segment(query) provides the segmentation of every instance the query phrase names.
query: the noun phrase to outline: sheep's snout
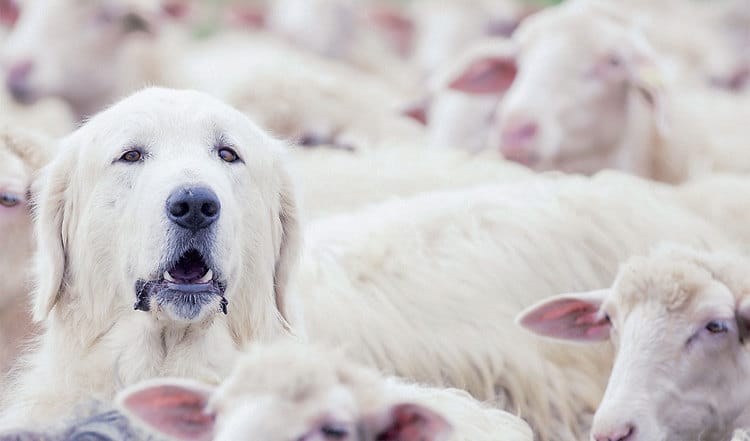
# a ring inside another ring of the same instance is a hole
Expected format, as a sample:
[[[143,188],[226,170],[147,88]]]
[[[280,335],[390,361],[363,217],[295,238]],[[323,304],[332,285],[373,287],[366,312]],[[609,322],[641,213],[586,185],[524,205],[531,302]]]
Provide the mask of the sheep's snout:
[[[6,87],[15,100],[21,103],[28,103],[33,99],[30,84],[30,77],[34,69],[34,63],[30,60],[24,60],[12,64],[7,71],[6,78]]]
[[[593,441],[636,441],[635,435],[636,429],[634,425],[629,423],[615,426],[611,428],[594,432]]]

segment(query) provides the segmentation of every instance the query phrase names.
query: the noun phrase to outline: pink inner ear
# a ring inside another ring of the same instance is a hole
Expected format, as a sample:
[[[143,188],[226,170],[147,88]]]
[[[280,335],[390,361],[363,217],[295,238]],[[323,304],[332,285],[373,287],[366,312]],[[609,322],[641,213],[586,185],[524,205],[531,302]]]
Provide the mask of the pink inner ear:
[[[604,340],[609,337],[610,324],[606,318],[600,316],[598,303],[572,298],[564,298],[549,301],[527,312],[520,320],[521,325],[540,335],[557,338],[581,341],[591,341]]]
[[[419,102],[421,103],[416,103],[406,108],[401,112],[403,115],[413,119],[423,125],[427,125],[427,110],[428,102]]]
[[[452,429],[450,425],[443,417],[429,409],[418,405],[410,404],[399,404],[392,409],[390,425],[381,433],[376,438],[377,441],[435,441],[445,439]]]
[[[19,9],[14,0],[0,0],[0,25],[10,26],[9,27],[14,25],[18,18],[20,13]]]
[[[194,391],[183,387],[170,385],[161,385],[135,392],[125,398],[123,402],[125,409],[141,420],[154,430],[180,440],[191,441],[210,441],[212,437],[215,416],[204,412],[207,402],[207,396],[199,391]]]
[[[471,94],[497,94],[505,92],[512,84],[515,78],[517,71],[515,60],[506,58],[496,57],[490,57],[477,60],[470,65],[459,77],[449,84],[449,88]]]
[[[394,48],[400,55],[405,56],[411,51],[413,44],[415,29],[413,21],[396,10],[384,6],[375,7],[369,11],[369,18],[371,23],[393,44]]]

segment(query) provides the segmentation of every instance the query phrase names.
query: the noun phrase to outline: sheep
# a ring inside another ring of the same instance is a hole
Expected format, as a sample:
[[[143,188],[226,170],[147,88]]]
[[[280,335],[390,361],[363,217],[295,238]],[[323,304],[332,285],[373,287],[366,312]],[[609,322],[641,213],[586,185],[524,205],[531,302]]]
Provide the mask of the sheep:
[[[350,0],[275,0],[269,3],[269,9],[265,22],[269,31],[279,34],[289,41],[320,55],[345,62],[356,68],[373,74],[383,79],[396,88],[405,91],[418,86],[419,78],[417,70],[408,63],[402,53],[403,38],[396,34],[400,29],[395,29],[398,24],[388,20],[373,2]]]
[[[239,360],[231,374],[219,387],[173,379],[157,379],[130,387],[118,394],[117,407],[135,422],[159,434],[168,434],[172,438],[181,440],[196,439],[223,441],[246,439],[261,439],[271,441],[308,440],[328,440],[375,441],[379,440],[424,441],[480,441],[484,440],[533,441],[531,431],[522,420],[505,412],[482,405],[463,391],[423,387],[392,378],[385,378],[375,371],[347,360],[338,352],[300,343],[282,342],[271,345],[257,345]]]
[[[516,48],[512,41],[501,37],[477,40],[465,49],[461,54],[438,70],[430,78],[428,96],[408,110],[422,116],[427,127],[428,147],[439,149],[450,148],[458,148],[473,152],[478,152],[486,148],[492,136],[493,120],[504,90],[508,88],[516,75],[515,57]]]
[[[334,214],[357,209],[395,197],[410,196],[421,192],[469,187],[475,185],[515,181],[531,177],[531,172],[520,165],[484,155],[471,156],[459,151],[451,150],[432,151],[404,146],[393,146],[370,151],[354,152],[323,148],[311,149],[296,147],[291,149],[288,164],[297,183],[303,213],[308,221]]]
[[[421,195],[393,200],[352,213],[316,220],[305,228],[305,247],[284,308],[292,326],[310,340],[347,348],[350,357],[365,364],[418,382],[464,388],[483,401],[494,399],[501,408],[518,410],[542,439],[580,439],[602,394],[610,361],[603,353],[577,354],[536,341],[511,326],[514,315],[525,306],[557,291],[600,287],[614,276],[618,262],[663,240],[681,241],[698,246],[729,244],[733,239],[677,203],[672,189],[614,173],[603,173],[593,178],[552,176],[499,185]]]
[[[6,81],[16,101],[30,103],[42,96],[59,96],[70,104],[78,119],[94,114],[108,104],[146,84],[196,89],[209,92],[246,112],[277,135],[292,140],[315,139],[346,145],[368,146],[398,139],[411,145],[421,143],[423,131],[419,125],[397,113],[404,97],[385,82],[357,70],[298,51],[264,34],[248,35],[243,32],[226,32],[201,41],[193,41],[183,27],[162,18],[153,8],[129,0],[112,0],[108,2],[71,2],[67,0],[29,1],[4,47],[2,59],[8,70]],[[90,23],[95,23],[91,32],[83,33],[72,31]],[[46,43],[56,38],[59,43],[51,47]],[[60,40],[59,33],[64,33],[67,38]]]
[[[13,126],[0,124],[0,228],[3,232],[0,241],[0,265],[7,270],[0,284],[0,387],[4,382],[4,378],[20,350],[22,343],[32,332],[34,327],[29,316],[26,296],[29,290],[28,281],[29,275],[26,269],[30,266],[33,243],[32,234],[31,210],[28,200],[35,175],[39,169],[49,161],[53,152],[50,141],[33,133],[25,131]]]
[[[593,421],[592,440],[638,441],[658,439],[668,441],[688,440],[728,441],[736,428],[748,427],[748,391],[746,378],[750,373],[750,354],[745,346],[750,316],[750,284],[747,277],[750,261],[747,257],[732,251],[707,253],[680,246],[663,246],[646,256],[633,257],[622,265],[611,288],[589,292],[565,294],[546,299],[521,313],[518,320],[521,325],[540,335],[581,342],[614,341],[617,354],[606,392]]]
[[[431,75],[443,66],[450,63],[453,58],[459,56],[475,41],[490,36],[500,36],[509,37],[529,9],[520,2],[514,0],[494,1],[477,0],[458,2],[452,1],[418,0],[409,5],[407,13],[414,24],[414,39],[411,59],[424,75]]]
[[[497,108],[488,147],[500,150],[504,156],[538,170],[555,169],[572,172],[593,173],[603,168],[617,168],[668,182],[679,182],[712,171],[747,171],[750,167],[744,154],[746,133],[742,122],[748,118],[747,100],[693,87],[689,90],[678,90],[686,81],[672,75],[647,40],[619,15],[612,13],[604,2],[573,1],[540,12],[526,19],[513,36],[517,53],[515,59],[492,57],[475,60],[475,64],[485,66],[484,72],[494,72],[502,79],[515,71],[506,65],[516,65],[517,75],[494,82],[498,87],[466,92],[503,98]],[[712,115],[705,115],[704,108],[713,108]]]

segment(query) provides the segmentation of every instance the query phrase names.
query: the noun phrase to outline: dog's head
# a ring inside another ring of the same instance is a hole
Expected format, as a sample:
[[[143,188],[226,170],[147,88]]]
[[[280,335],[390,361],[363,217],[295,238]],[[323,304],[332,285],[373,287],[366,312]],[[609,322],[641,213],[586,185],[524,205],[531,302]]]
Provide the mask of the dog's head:
[[[233,333],[241,337],[287,328],[283,298],[291,265],[297,255],[298,229],[295,203],[290,181],[281,161],[282,146],[237,111],[202,93],[146,88],[97,115],[63,141],[57,159],[48,167],[39,200],[37,284],[34,314],[39,321],[54,311],[57,316],[88,320],[95,329],[104,329],[125,314],[150,314],[164,324],[204,322],[215,318],[217,313],[227,313]]]

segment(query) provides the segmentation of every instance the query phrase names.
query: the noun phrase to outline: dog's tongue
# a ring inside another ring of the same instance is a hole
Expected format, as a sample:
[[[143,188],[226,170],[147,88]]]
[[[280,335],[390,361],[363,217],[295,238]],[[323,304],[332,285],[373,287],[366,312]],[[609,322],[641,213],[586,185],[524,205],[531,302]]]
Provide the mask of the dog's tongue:
[[[168,272],[175,279],[185,281],[190,281],[199,279],[207,273],[208,269],[200,255],[200,254],[194,251],[190,251],[181,257],[175,267]]]

